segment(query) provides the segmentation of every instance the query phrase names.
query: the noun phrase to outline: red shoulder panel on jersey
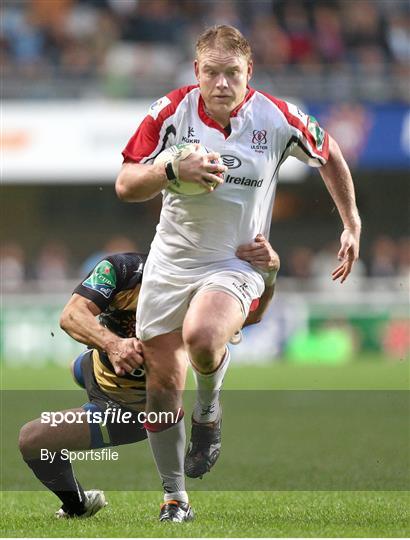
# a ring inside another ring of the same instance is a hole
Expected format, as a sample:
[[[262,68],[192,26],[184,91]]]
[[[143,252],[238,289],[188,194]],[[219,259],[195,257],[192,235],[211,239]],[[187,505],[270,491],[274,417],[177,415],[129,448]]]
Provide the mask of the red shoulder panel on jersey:
[[[313,136],[310,132],[305,124],[296,116],[291,113],[286,102],[275,97],[267,93],[262,91],[257,91],[261,94],[267,98],[279,108],[284,115],[288,123],[292,126],[298,129],[304,136],[311,145],[315,152],[326,160],[328,159],[329,151],[329,138],[327,133],[325,130],[325,138],[322,149],[320,151],[317,147],[316,142]]]
[[[170,103],[161,110],[156,118],[148,114],[141,123],[134,134],[129,141],[122,153],[125,162],[139,162],[144,158],[150,155],[154,151],[158,144],[159,140],[159,136],[162,125],[169,117],[173,115],[180,102],[184,99],[187,94],[197,87],[197,85],[190,85],[172,91],[166,95]]]

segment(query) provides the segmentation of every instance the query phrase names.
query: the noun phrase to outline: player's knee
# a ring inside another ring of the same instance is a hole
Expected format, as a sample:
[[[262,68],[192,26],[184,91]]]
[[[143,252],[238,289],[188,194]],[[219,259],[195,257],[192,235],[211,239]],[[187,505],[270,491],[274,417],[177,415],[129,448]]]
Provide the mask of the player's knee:
[[[208,368],[212,369],[216,357],[218,352],[224,345],[222,336],[220,336],[218,331],[214,329],[201,328],[199,329],[190,329],[184,333],[184,342],[191,360],[195,360],[196,363],[199,362],[202,368],[206,369]]]
[[[212,349],[212,342],[210,341],[213,338],[212,333],[203,328],[201,330],[196,328],[189,328],[184,330],[183,337],[185,346],[190,354],[206,354],[211,353]]]
[[[35,457],[38,451],[41,447],[41,441],[40,432],[37,421],[34,420],[27,423],[20,430],[18,443],[20,451],[24,459],[31,458]]]

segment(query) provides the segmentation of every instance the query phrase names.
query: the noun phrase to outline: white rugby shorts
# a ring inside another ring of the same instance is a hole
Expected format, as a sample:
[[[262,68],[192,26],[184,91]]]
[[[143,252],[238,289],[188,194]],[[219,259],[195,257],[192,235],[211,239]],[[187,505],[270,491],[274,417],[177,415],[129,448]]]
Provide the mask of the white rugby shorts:
[[[223,291],[237,299],[241,307],[244,319],[248,316],[252,302],[260,298],[263,293],[265,285],[262,276],[247,263],[239,259],[222,263],[217,263],[193,270],[175,268],[175,273],[158,265],[148,258],[144,270],[143,278],[138,300],[136,319],[136,336],[142,340],[148,340],[156,336],[175,331],[181,329],[187,310],[194,296],[200,292],[215,290]]]

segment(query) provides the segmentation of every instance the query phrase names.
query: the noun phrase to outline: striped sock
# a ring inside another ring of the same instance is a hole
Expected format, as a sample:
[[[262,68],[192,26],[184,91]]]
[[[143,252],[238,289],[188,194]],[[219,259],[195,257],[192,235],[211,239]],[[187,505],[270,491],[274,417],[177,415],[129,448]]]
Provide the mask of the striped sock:
[[[193,414],[193,419],[199,423],[209,423],[214,422],[219,418],[220,414],[219,393],[222,386],[224,377],[230,362],[230,353],[227,347],[226,352],[219,366],[214,372],[207,374],[200,373],[193,367],[194,374],[197,385],[197,391]]]

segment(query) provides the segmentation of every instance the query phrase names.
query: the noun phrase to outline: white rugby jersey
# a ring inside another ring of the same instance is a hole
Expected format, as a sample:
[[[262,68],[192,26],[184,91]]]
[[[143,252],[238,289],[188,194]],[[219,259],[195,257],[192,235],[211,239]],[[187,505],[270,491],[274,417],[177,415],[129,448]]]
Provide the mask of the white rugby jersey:
[[[151,248],[150,257],[161,265],[191,269],[212,263],[235,258],[235,251],[240,244],[251,242],[259,232],[269,237],[272,210],[279,168],[288,156],[292,155],[312,166],[320,166],[326,163],[328,156],[328,136],[320,127],[315,119],[305,114],[294,105],[250,88],[243,102],[231,113],[229,133],[207,115],[202,97],[198,86],[187,86],[171,92],[154,103],[123,152],[124,160],[140,163],[152,163],[157,155],[167,147],[180,143],[201,143],[211,150],[219,152],[228,169],[225,175],[225,182],[210,193],[196,196],[185,196],[163,191],[163,203],[160,219]]]

